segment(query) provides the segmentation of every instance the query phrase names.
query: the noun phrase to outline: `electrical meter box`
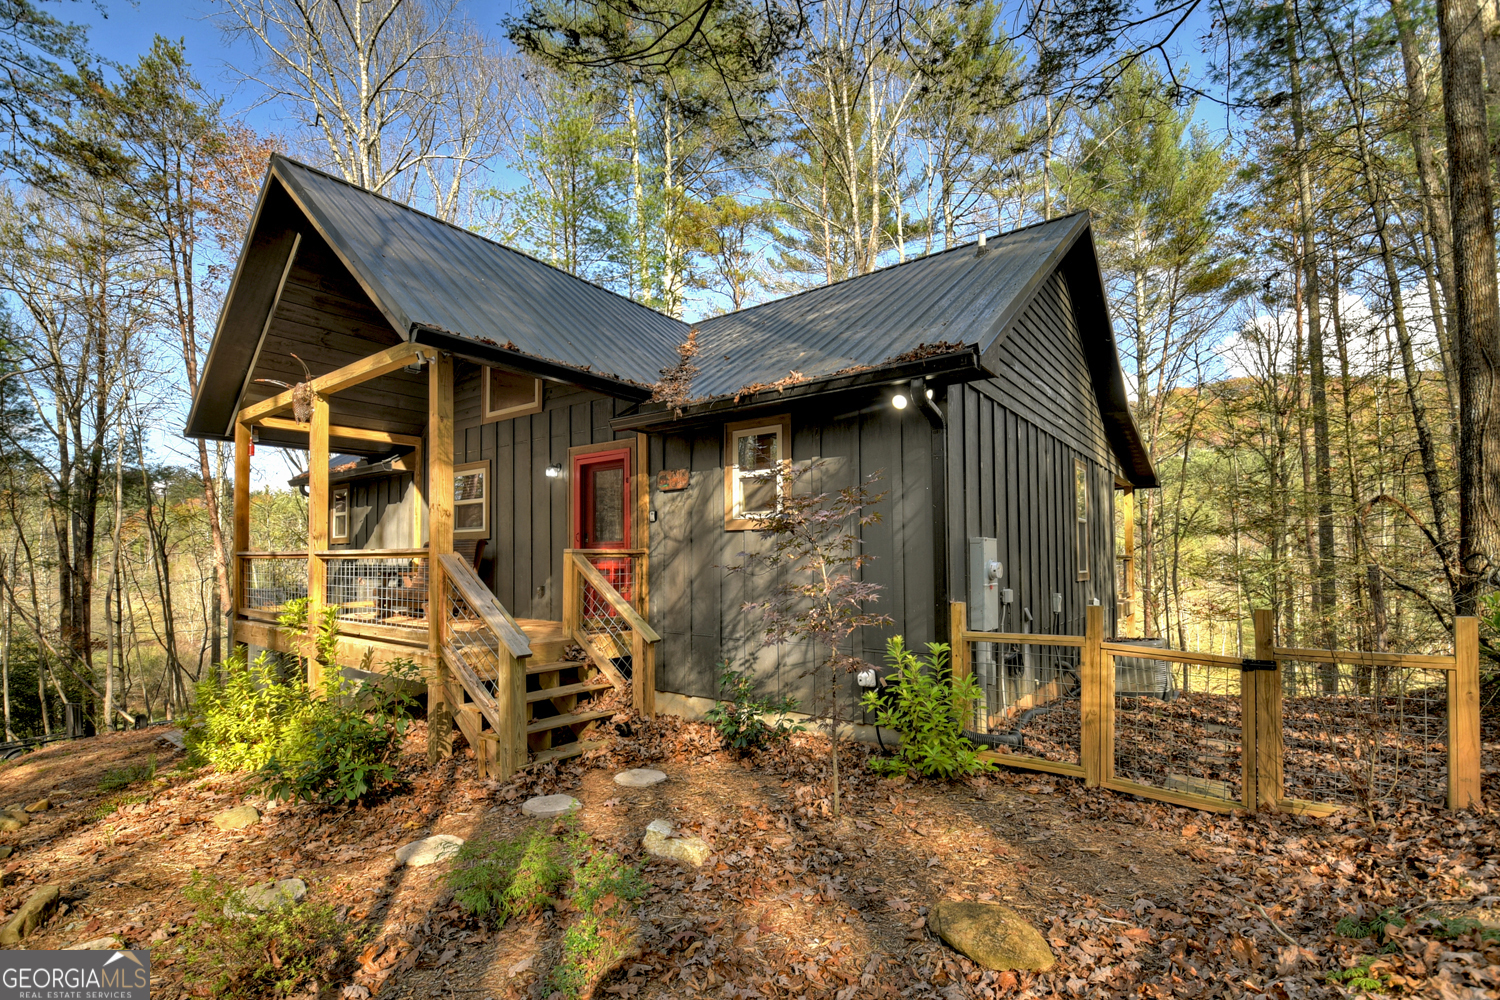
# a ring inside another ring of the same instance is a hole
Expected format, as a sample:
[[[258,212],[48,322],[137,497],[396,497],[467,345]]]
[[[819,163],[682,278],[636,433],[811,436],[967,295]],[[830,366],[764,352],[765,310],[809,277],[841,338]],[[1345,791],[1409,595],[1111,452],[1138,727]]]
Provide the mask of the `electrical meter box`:
[[[999,626],[1001,595],[999,584],[1003,574],[1003,567],[998,558],[998,538],[970,537],[969,542],[969,576],[967,617],[969,628],[978,631],[997,631]]]

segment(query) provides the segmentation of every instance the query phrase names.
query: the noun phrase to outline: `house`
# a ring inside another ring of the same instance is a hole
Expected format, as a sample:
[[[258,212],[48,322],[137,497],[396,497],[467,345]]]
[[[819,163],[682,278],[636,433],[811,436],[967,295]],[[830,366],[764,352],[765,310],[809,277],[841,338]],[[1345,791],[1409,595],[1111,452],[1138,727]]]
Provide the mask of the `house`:
[[[506,774],[530,761],[576,752],[610,690],[628,687],[637,710],[695,711],[714,697],[720,660],[754,668],[769,688],[807,700],[806,649],[768,646],[743,604],[770,581],[729,571],[759,544],[753,520],[776,491],[749,473],[782,463],[811,464],[814,489],[835,488],[879,472],[882,522],[862,530],[866,575],[894,624],[855,636],[853,654],[878,662],[892,633],[916,643],[949,637],[949,602],[967,598],[985,628],[1044,632],[1078,621],[1091,603],[1125,631],[1133,621],[1131,544],[1116,545],[1116,518],[1135,489],[1157,484],[1129,410],[1087,214],[1071,215],[689,326],[470,232],[277,155],[272,161],[189,416],[186,435],[235,441],[236,641],[286,649],[271,622],[286,596],[305,596],[341,620],[343,663],[412,658],[428,672],[431,717],[455,719],[487,769]],[[257,445],[308,449],[310,522],[307,552],[253,552],[246,504],[252,453]]]

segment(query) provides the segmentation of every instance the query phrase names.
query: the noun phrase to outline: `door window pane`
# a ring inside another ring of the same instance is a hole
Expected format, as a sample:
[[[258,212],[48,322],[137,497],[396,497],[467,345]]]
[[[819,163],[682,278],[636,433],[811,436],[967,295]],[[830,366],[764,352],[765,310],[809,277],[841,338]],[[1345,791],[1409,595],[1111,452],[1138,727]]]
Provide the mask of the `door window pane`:
[[[589,541],[589,545],[596,545],[624,542],[624,508],[625,496],[623,467],[617,466],[596,469],[592,476],[593,536]]]

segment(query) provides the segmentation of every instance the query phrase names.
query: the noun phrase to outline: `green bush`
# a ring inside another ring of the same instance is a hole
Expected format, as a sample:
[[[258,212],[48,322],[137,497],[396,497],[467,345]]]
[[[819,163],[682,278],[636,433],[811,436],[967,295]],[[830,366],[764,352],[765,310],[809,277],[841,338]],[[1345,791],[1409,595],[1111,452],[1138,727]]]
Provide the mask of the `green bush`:
[[[895,669],[888,683],[895,688],[885,699],[876,691],[866,691],[861,704],[876,715],[876,725],[899,732],[902,744],[894,757],[872,759],[869,766],[878,773],[891,776],[911,774],[950,779],[989,770],[993,766],[978,756],[979,749],[962,735],[961,707],[985,695],[971,676],[954,680],[949,669],[949,646],[930,642],[925,660],[905,648],[903,638],[897,635],[888,641],[887,659]]]
[[[633,903],[644,895],[647,886],[637,867],[626,864],[612,852],[595,847],[580,837],[572,849],[574,862],[573,885],[568,899],[579,915],[564,933],[561,956],[549,975],[550,988],[568,1000],[573,1000],[613,969],[629,953],[634,924],[631,914]]]
[[[363,941],[358,930],[340,921],[334,906],[307,901],[279,906],[255,917],[237,918],[226,915],[226,906],[234,902],[237,891],[195,872],[185,894],[197,911],[180,939],[184,942],[184,973],[187,984],[207,986],[212,996],[234,1000],[288,995],[310,984],[328,985],[339,977]]]
[[[772,743],[783,741],[804,728],[802,724],[795,724],[786,718],[787,714],[796,710],[798,703],[794,698],[773,699],[756,697],[755,682],[749,673],[737,670],[725,660],[720,663],[720,692],[727,697],[705,713],[706,720],[714,726],[729,747],[741,753],[746,753]],[[767,716],[774,716],[774,721],[766,722]]]
[[[520,835],[507,839],[483,837],[470,839],[458,851],[454,868],[447,874],[447,882],[460,906],[470,913],[500,925],[512,916],[528,914],[551,905],[555,892],[568,876],[566,849],[541,825],[536,825]]]
[[[209,677],[196,686],[197,717],[185,734],[191,760],[209,763],[220,771],[258,771],[306,724],[313,708],[302,673],[293,671],[284,676],[277,659],[265,651],[248,665],[242,652],[236,652],[221,663],[218,677]]]

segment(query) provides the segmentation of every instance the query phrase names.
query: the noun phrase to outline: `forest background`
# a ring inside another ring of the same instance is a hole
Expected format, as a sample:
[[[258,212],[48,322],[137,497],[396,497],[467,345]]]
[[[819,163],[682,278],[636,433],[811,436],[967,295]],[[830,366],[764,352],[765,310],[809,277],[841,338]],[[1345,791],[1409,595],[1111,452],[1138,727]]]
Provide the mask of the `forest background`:
[[[1494,614],[1491,546],[1500,421],[1500,308],[1496,302],[1492,181],[1500,139],[1500,0],[1431,6],[1418,0],[1131,4],[1120,0],[604,0],[515,6],[503,20],[459,0],[205,0],[232,59],[160,37],[134,60],[104,60],[82,22],[109,11],[70,0],[0,0],[0,129],[4,129],[0,243],[0,699],[6,739],[53,731],[72,702],[98,727],[181,713],[227,645],[229,457],[222,445],[178,436],[270,153],[279,149],[683,319],[735,309],[1076,211],[1090,211],[1136,419],[1163,484],[1136,501],[1136,564],[1145,631],[1189,648],[1244,652],[1252,608],[1273,608],[1281,635],[1298,645],[1424,650],[1445,647],[1455,613]],[[250,512],[255,546],[281,550],[306,545],[306,500],[285,482],[302,456],[289,453],[285,475],[258,482]]]

